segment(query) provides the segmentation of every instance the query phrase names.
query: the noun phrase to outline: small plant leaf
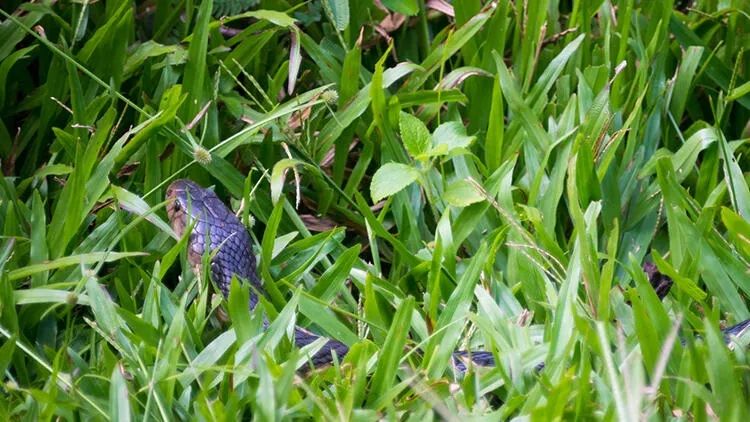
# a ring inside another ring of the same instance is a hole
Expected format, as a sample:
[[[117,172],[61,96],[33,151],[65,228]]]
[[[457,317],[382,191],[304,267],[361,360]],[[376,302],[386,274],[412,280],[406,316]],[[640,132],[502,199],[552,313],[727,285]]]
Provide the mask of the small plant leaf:
[[[419,178],[419,171],[409,165],[398,163],[387,163],[377,170],[373,177],[370,188],[373,202],[378,202],[384,198],[391,196],[401,191]]]
[[[430,145],[430,134],[427,128],[420,119],[407,113],[402,112],[400,115],[399,122],[401,137],[407,151],[414,159],[426,152]]]

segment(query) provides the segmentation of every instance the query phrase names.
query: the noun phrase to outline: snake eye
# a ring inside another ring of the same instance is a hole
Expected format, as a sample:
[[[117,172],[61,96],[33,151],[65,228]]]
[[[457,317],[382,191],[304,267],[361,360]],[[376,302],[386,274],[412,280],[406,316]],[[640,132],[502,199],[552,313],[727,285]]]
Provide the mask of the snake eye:
[[[180,202],[177,200],[175,200],[172,206],[174,211],[180,211],[181,207]]]

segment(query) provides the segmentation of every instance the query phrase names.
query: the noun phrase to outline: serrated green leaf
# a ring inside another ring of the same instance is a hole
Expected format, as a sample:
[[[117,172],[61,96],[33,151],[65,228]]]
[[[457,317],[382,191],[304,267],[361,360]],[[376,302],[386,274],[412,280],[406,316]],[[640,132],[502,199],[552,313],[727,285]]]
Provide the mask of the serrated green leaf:
[[[419,178],[419,171],[409,165],[398,163],[387,163],[376,171],[372,179],[370,189],[373,202],[377,202],[389,196],[396,194],[408,186]]]
[[[426,152],[430,144],[430,134],[427,128],[420,119],[407,113],[401,112],[399,116],[399,124],[401,137],[407,151],[413,158],[417,157]]]
[[[460,122],[447,122],[442,124],[436,129],[432,135],[432,147],[428,154],[433,155],[445,155],[450,154],[458,150],[468,148],[474,141],[476,137],[466,135],[465,127]]]

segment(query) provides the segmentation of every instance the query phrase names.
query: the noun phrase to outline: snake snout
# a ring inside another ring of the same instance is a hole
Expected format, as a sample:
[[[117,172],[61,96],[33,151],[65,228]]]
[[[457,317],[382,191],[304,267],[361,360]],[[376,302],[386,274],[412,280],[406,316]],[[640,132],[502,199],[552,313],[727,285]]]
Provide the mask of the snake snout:
[[[181,237],[187,224],[187,208],[188,194],[195,198],[195,189],[191,189],[193,182],[185,179],[181,179],[175,181],[169,185],[166,191],[167,208],[167,212],[171,227],[177,235]]]

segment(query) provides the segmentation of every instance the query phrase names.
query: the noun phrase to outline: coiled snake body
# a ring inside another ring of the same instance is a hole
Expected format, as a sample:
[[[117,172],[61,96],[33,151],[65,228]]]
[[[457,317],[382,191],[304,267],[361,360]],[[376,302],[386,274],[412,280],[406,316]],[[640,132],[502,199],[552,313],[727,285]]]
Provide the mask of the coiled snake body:
[[[233,274],[253,284],[250,294],[250,308],[252,309],[258,304],[258,298],[255,292],[263,292],[262,284],[257,274],[255,258],[251,249],[251,239],[245,228],[238,219],[216,195],[213,191],[203,188],[190,180],[182,179],[174,182],[167,188],[167,210],[171,226],[178,235],[182,236],[185,229],[194,223],[189,239],[188,260],[199,274],[205,252],[213,254],[210,264],[211,277],[226,298],[229,293],[229,289]],[[492,353],[480,351],[455,351],[453,355],[453,364],[458,371],[465,372],[469,358],[474,364],[481,366],[494,366],[495,362]],[[313,367],[320,367],[333,362],[333,352],[341,359],[346,355],[349,349],[346,345],[330,338],[321,349],[310,358]],[[296,345],[301,347],[316,341],[320,336],[296,326],[294,332]],[[723,330],[725,338],[741,333],[750,325],[750,319]],[[669,289],[671,282],[663,286],[664,279],[660,279],[659,296],[663,297]],[[646,267],[647,272],[656,271]],[[649,273],[653,285],[653,274]]]

